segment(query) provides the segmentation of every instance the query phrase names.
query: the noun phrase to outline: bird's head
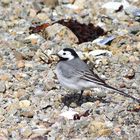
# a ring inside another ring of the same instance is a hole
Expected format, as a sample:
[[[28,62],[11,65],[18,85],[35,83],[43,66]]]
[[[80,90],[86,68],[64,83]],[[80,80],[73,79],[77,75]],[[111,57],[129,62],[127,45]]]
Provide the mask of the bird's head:
[[[64,61],[68,61],[74,59],[74,58],[78,58],[79,56],[78,55],[73,49],[69,48],[65,48],[61,50],[60,50],[57,55],[59,55],[57,56],[61,59],[60,60]]]

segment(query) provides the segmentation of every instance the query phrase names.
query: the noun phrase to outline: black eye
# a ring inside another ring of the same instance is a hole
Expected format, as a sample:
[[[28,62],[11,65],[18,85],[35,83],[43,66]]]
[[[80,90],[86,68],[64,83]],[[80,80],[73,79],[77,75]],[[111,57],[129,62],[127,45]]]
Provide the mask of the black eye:
[[[66,53],[63,53],[63,55],[66,55]]]

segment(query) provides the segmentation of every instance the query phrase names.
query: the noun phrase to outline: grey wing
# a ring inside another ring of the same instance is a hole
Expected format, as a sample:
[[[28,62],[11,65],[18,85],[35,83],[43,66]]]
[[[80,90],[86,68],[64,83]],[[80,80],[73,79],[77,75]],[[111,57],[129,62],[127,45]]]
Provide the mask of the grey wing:
[[[78,60],[75,60],[76,67],[75,68],[73,64],[73,69],[76,69],[74,71],[78,74],[76,75],[80,77],[79,78],[87,81],[95,83],[101,85],[105,86],[106,84],[104,80],[102,79],[95,73],[91,70],[90,70],[88,65],[83,61],[80,60],[80,59],[76,59]]]
[[[69,68],[68,72],[69,70],[69,74],[70,72],[72,76],[73,75],[76,79],[77,77],[77,80],[81,80],[80,79],[95,83],[96,84],[104,86],[107,85],[104,80],[100,78],[97,74],[92,71],[87,67],[86,67],[83,69],[77,69],[77,67],[74,67],[70,70]]]
[[[63,64],[59,66],[61,70],[61,74],[65,77],[69,79],[79,78],[83,75],[80,75],[83,73],[79,73],[76,68],[71,65],[67,63],[63,63]]]
[[[87,81],[92,82],[99,85],[106,86],[107,85],[104,80],[99,77],[98,75],[91,71],[84,71],[83,74],[84,75],[80,78]]]

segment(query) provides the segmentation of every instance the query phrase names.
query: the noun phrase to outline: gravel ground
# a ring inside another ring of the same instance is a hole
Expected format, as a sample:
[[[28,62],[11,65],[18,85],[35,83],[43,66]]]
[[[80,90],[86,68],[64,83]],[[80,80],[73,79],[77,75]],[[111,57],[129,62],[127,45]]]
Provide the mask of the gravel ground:
[[[140,108],[137,102],[129,98],[120,95],[113,91],[97,89],[86,90],[79,102],[78,99],[80,92],[70,91],[62,88],[57,80],[55,73],[56,64],[58,60],[56,56],[52,54],[65,47],[71,47],[76,49],[81,59],[85,60],[93,70],[109,84],[134,96],[140,99],[140,11],[140,0],[129,0],[129,5],[120,1],[116,3],[110,3],[115,6],[109,6],[108,0],[58,0],[40,0],[36,1],[30,0],[20,0],[16,1],[8,0],[1,0],[0,3],[0,140],[19,140],[23,139],[34,140],[117,140],[139,140],[140,136]],[[35,22],[39,25],[45,23],[50,23],[63,19],[70,19],[77,20],[78,22],[87,24],[92,23],[96,26],[98,25],[108,33],[93,41],[77,44],[78,39],[74,33],[69,29],[57,23],[50,26],[46,29],[47,37],[37,34],[29,34],[29,29]],[[114,36],[109,42],[102,44],[99,40],[107,39],[112,36]]]

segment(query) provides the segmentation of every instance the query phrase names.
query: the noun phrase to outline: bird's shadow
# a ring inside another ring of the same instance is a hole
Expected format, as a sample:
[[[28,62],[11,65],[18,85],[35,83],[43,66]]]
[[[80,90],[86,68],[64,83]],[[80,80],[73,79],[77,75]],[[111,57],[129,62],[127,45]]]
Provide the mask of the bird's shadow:
[[[84,103],[89,102],[94,102],[98,100],[99,101],[103,103],[109,103],[112,101],[108,101],[105,99],[100,97],[96,97],[96,98],[92,96],[90,96],[82,95],[80,99],[79,100],[80,94],[76,94],[78,93],[74,94],[69,94],[63,95],[62,100],[62,102],[65,106],[72,107],[72,103],[76,105],[76,106],[80,106]]]

